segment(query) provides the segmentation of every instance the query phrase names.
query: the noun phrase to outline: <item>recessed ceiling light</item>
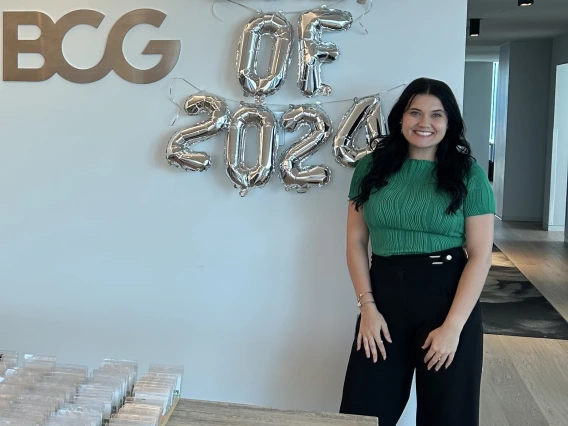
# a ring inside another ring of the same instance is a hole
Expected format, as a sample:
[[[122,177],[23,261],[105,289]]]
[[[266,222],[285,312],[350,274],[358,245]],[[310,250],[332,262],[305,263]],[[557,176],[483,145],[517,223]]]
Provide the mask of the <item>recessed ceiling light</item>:
[[[534,4],[534,0],[518,0],[518,6],[530,6]]]
[[[479,36],[480,32],[480,19],[470,19],[469,35],[473,37]]]

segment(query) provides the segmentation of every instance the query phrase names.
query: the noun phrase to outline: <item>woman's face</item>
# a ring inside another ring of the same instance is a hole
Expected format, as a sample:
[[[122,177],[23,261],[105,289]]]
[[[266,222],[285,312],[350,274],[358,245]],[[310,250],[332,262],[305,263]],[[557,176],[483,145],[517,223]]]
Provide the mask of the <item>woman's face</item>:
[[[402,123],[402,133],[410,145],[411,152],[426,154],[433,159],[437,146],[445,136],[448,124],[448,118],[442,104],[438,98],[429,94],[421,94],[414,97],[406,112],[403,114]]]

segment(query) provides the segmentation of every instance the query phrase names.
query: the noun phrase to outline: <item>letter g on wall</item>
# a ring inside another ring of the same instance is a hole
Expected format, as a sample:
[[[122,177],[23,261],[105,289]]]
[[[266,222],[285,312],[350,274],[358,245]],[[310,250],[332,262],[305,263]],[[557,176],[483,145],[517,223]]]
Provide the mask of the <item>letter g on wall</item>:
[[[139,9],[128,13],[117,21],[110,32],[103,57],[99,63],[90,69],[77,69],[67,62],[62,51],[62,43],[65,36],[73,27],[83,24],[98,28],[106,16],[95,10],[79,10],[68,13],[56,22],[44,13],[35,11],[3,12],[3,81],[31,81],[36,82],[48,80],[56,74],[73,83],[93,83],[105,77],[113,70],[123,79],[132,83],[141,84],[153,83],[167,76],[174,68],[179,58],[181,50],[181,40],[151,40],[141,54],[162,54],[160,62],[152,68],[145,70],[135,68],[126,59],[123,52],[123,43],[126,35],[134,27],[140,24],[148,24],[159,28],[167,17],[163,12],[151,9]],[[33,69],[18,68],[18,54],[35,53],[43,56],[44,64],[41,68]],[[18,27],[22,25],[33,25],[39,27],[41,32],[39,38],[32,40],[18,40]]]

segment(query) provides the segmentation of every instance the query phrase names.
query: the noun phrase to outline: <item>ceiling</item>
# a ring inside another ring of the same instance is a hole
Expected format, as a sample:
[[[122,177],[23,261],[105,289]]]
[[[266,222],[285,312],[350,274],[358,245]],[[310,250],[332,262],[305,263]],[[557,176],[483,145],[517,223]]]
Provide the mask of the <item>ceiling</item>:
[[[469,0],[467,18],[481,18],[480,37],[467,37],[467,46],[496,46],[511,41],[541,38],[551,38],[568,33],[568,0],[536,0],[532,6],[518,7],[518,0]],[[467,26],[469,35],[469,19]]]

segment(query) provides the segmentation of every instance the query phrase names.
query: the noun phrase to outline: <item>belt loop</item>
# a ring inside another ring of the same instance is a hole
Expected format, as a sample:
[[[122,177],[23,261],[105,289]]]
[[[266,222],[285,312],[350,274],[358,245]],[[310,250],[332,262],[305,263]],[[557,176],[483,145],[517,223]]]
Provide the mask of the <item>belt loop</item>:
[[[430,259],[440,259],[441,257],[441,255],[429,255]],[[439,261],[438,261],[434,261],[433,260],[432,265],[439,265],[444,263]]]

